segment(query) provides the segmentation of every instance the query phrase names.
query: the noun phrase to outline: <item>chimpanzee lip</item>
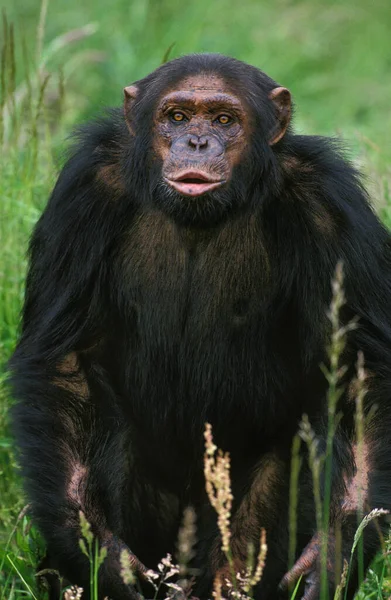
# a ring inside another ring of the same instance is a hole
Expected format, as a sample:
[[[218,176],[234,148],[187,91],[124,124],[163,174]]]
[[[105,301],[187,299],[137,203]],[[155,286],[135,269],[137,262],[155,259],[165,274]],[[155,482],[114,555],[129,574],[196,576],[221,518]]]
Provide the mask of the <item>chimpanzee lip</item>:
[[[194,170],[187,170],[176,174],[171,177],[166,177],[165,180],[168,184],[181,194],[187,196],[194,197],[199,196],[220,186],[224,183],[225,180],[217,179],[202,171]]]
[[[207,182],[208,183],[218,183],[222,180],[217,179],[206,173],[202,171],[194,170],[186,170],[188,171],[183,171],[178,174],[174,177],[171,177],[170,180],[176,182],[201,183]]]

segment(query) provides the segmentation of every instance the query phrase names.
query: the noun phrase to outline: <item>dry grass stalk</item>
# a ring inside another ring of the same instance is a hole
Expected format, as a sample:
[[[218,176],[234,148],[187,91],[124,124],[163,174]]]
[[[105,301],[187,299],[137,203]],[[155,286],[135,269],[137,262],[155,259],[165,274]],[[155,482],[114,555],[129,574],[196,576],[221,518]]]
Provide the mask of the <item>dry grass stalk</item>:
[[[348,561],[345,558],[344,563],[344,565],[340,581],[337,587],[336,588],[333,600],[340,600],[342,597],[342,593],[346,585],[349,567]]]
[[[189,572],[188,566],[195,554],[194,548],[196,543],[196,515],[194,509],[191,507],[186,507],[184,511],[182,525],[178,534],[178,542],[177,547],[178,561],[180,572],[180,576],[183,577]]]
[[[125,549],[123,549],[120,554],[120,558],[121,572],[120,570],[121,577],[124,583],[128,585],[133,585],[137,582],[134,574],[132,568],[131,558],[129,552]]]
[[[224,600],[222,594],[222,584],[221,577],[217,574],[214,580],[213,589],[212,595],[215,600]]]
[[[341,311],[345,304],[343,263],[339,262],[336,267],[335,273],[332,283],[332,297],[329,310],[327,315],[331,325],[331,342],[327,350],[329,365],[322,365],[322,370],[328,384],[327,398],[328,410],[326,445],[325,453],[323,455],[324,475],[324,484],[323,501],[321,506],[322,520],[320,529],[321,535],[321,576],[320,597],[327,597],[328,581],[327,564],[331,498],[332,488],[332,468],[334,439],[341,416],[337,411],[339,401],[345,390],[344,377],[347,371],[347,366],[340,364],[346,344],[347,337],[350,332],[357,328],[358,318],[353,318],[344,325],[341,320]]]
[[[299,425],[299,436],[306,444],[308,448],[308,459],[313,479],[313,488],[314,496],[317,527],[318,531],[322,531],[322,510],[321,487],[321,477],[324,460],[324,456],[318,452],[319,440],[318,440],[306,414],[304,414]]]
[[[230,556],[230,540],[231,536],[230,523],[233,496],[231,491],[230,472],[230,458],[228,453],[224,453],[219,449],[216,456],[217,446],[213,443],[212,428],[207,422],[204,433],[205,441],[204,470],[206,485],[206,490],[210,503],[216,511],[218,516],[218,525],[222,539],[222,549],[226,556]]]
[[[265,529],[263,527],[261,530],[260,543],[260,547],[255,570],[250,580],[250,584],[251,588],[258,584],[261,581],[265,564],[267,554],[266,533]]]
[[[238,600],[250,600],[253,588],[260,582],[263,574],[267,554],[266,533],[265,528],[261,529],[259,552],[255,566],[251,558],[253,553],[249,551],[248,567],[244,573],[235,573],[234,562],[230,546],[231,533],[230,522],[233,496],[231,491],[230,470],[230,459],[228,453],[224,453],[213,443],[212,428],[210,424],[206,423],[204,432],[205,444],[204,469],[207,495],[211,504],[216,510],[218,517],[218,525],[222,539],[222,549],[226,556],[231,570],[231,580],[222,581],[220,574],[216,575],[212,597],[218,600],[223,600],[223,585],[229,597]]]

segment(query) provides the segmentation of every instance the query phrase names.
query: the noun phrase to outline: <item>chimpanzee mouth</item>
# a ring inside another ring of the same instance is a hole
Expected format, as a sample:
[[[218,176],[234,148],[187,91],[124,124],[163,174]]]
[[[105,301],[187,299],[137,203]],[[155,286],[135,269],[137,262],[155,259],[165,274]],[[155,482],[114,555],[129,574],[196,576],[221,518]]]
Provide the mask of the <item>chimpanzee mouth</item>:
[[[165,182],[182,195],[193,197],[199,196],[205,193],[213,190],[220,186],[224,183],[224,180],[217,180],[207,173],[200,171],[184,171],[172,177],[165,177]]]

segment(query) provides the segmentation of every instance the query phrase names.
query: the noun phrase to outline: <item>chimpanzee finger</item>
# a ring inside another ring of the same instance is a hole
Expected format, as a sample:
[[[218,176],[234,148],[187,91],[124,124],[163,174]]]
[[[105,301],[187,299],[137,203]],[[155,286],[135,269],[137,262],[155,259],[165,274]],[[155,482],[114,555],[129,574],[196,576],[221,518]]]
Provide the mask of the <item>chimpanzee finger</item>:
[[[291,569],[285,574],[280,583],[278,587],[282,590],[285,590],[296,582],[300,576],[304,575],[310,572],[313,568],[317,558],[318,554],[315,544],[310,543],[299,558]]]

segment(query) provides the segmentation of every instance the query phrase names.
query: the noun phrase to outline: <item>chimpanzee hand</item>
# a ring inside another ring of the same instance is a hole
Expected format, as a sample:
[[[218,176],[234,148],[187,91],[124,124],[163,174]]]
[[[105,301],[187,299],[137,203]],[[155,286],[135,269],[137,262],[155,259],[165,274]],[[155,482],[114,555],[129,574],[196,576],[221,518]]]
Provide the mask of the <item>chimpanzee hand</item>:
[[[135,577],[141,580],[145,578],[145,574],[147,570],[146,566],[135,556],[123,541],[109,533],[104,540],[103,545],[107,550],[107,555],[102,567],[102,589],[104,594],[115,600],[140,600],[141,596],[133,585],[128,585],[123,582],[121,574],[121,565],[120,558],[123,551],[127,553],[131,570]]]
[[[302,600],[317,600],[320,596],[321,564],[321,538],[320,534],[315,534],[294,565],[284,576],[279,586],[281,590],[285,590],[292,586],[296,583],[300,576],[303,576],[305,583],[304,595],[302,596]],[[333,535],[328,535],[327,581],[330,589],[329,597],[333,597],[335,586],[335,540]]]

